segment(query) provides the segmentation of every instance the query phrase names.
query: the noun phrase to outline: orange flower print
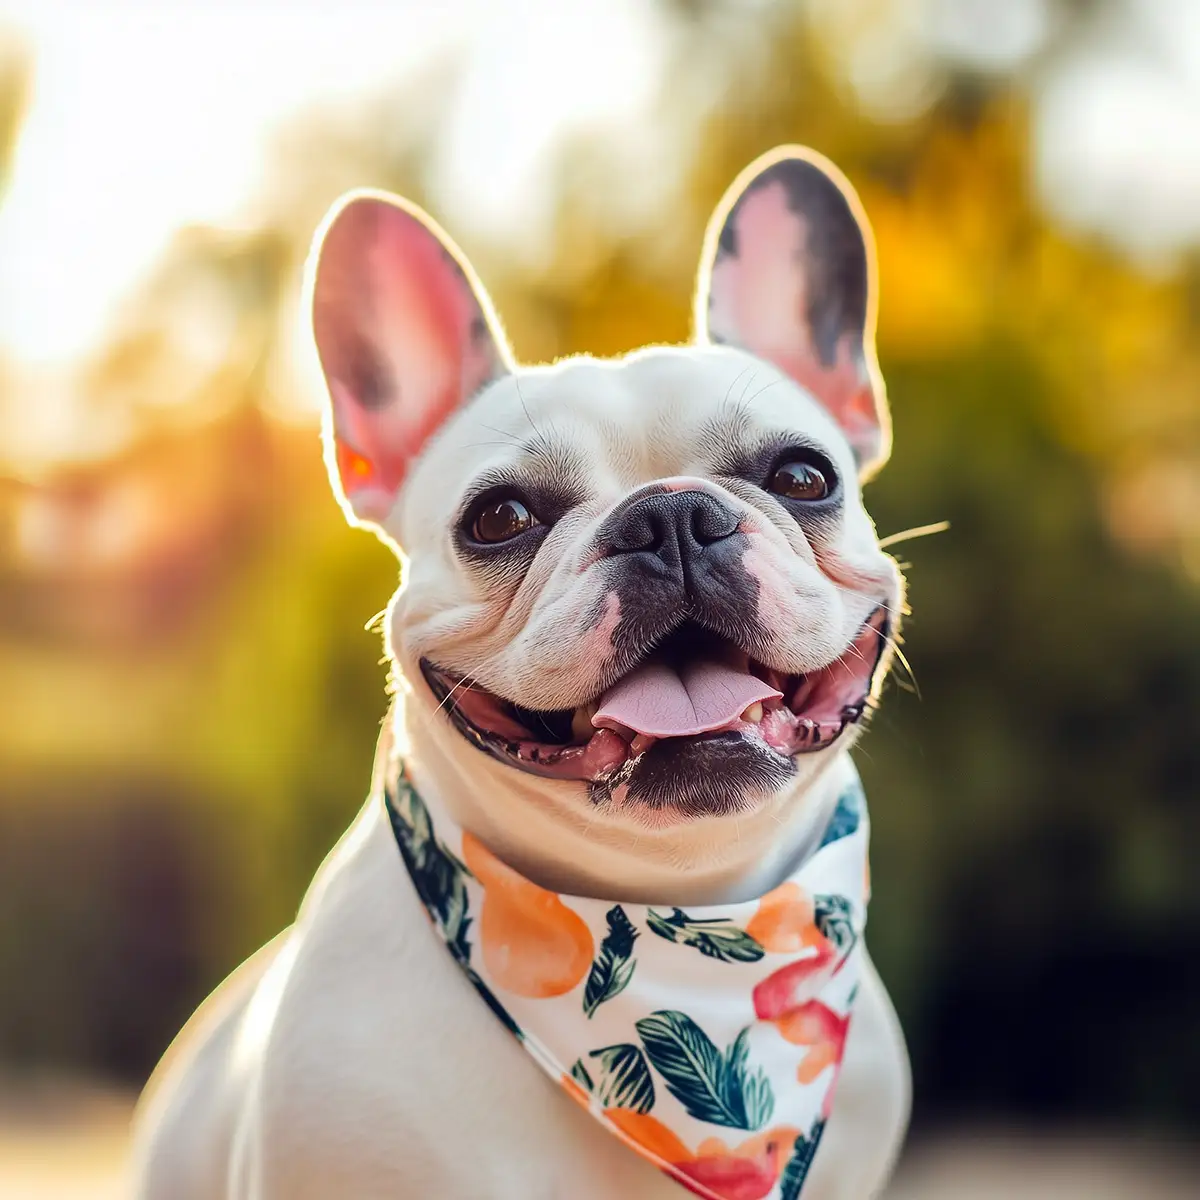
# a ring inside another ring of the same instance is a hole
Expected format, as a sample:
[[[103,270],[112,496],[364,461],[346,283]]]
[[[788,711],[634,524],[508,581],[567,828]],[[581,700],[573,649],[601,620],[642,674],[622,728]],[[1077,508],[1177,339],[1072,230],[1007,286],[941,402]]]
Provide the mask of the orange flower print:
[[[569,1074],[561,1074],[558,1081],[570,1098],[586,1110],[590,1112],[590,1099],[586,1090]]]
[[[766,1200],[777,1191],[798,1197],[826,1127],[844,1054],[851,1015],[841,1015],[858,988],[855,954],[864,918],[860,889],[870,887],[863,858],[842,854],[844,873],[799,874],[733,916],[722,910],[687,911],[558,895],[531,882],[501,861],[477,838],[456,828],[450,845],[438,843],[429,811],[402,774],[384,798],[401,855],[434,926],[487,1006],[572,1100],[625,1146],[700,1200]],[[862,814],[848,809],[836,821],[835,839],[866,831]],[[710,971],[719,1009],[702,989]],[[509,994],[541,1002],[507,1005]],[[807,1134],[789,1124],[802,1119],[811,1122]]]
[[[517,995],[530,998],[543,998],[562,995],[579,984],[590,968],[594,952],[593,936],[582,918],[562,902],[558,895],[532,884],[496,858],[486,847],[469,833],[463,833],[462,843],[464,862],[483,887],[480,938],[483,960],[494,983]]]
[[[761,1200],[771,1192],[800,1133],[797,1129],[780,1126],[751,1137],[729,1150],[720,1139],[709,1139],[701,1144],[691,1162],[679,1166],[684,1174],[724,1200]]]
[[[629,1145],[656,1165],[667,1164],[671,1169],[669,1173],[683,1184],[695,1184],[698,1194],[718,1197],[722,1200],[764,1200],[775,1184],[800,1131],[787,1127],[778,1127],[753,1136],[731,1149],[719,1138],[706,1139],[693,1154],[669,1128],[653,1116],[618,1108],[609,1108],[604,1113]]]
[[[604,1114],[622,1135],[624,1140],[645,1157],[649,1157],[652,1162],[665,1162],[675,1165],[689,1161],[694,1157],[687,1147],[673,1131],[652,1115],[624,1108],[612,1107],[604,1110]]]
[[[769,892],[760,900],[757,912],[747,925],[746,930],[765,950],[776,953],[792,953],[820,943],[823,939],[814,922],[814,906],[811,898],[797,883],[789,881]]]
[[[839,1065],[842,1058],[850,1020],[849,1015],[841,1016],[818,1000],[812,1000],[782,1014],[772,1022],[787,1042],[811,1048],[801,1062],[797,1072],[798,1081],[805,1084],[811,1083],[826,1067]]]

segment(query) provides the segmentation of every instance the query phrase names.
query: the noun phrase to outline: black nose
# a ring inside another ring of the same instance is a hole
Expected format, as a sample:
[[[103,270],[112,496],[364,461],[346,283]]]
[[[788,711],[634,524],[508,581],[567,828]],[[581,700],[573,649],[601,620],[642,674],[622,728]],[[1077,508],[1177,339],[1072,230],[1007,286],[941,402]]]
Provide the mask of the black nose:
[[[600,533],[609,556],[630,554],[655,558],[672,573],[680,575],[690,590],[697,570],[709,548],[731,537],[737,530],[740,518],[736,511],[711,494],[700,491],[657,492],[640,497],[613,513]]]

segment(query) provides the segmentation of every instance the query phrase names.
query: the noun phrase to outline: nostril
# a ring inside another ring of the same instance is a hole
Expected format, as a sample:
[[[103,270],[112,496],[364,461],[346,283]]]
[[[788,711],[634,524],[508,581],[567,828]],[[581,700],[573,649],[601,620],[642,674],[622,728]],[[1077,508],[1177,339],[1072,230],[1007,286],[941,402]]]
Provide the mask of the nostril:
[[[705,492],[691,491],[670,493],[656,492],[637,497],[617,511],[601,530],[599,536],[609,554],[650,553],[664,560],[676,560],[730,537],[738,530],[740,513]]]
[[[729,537],[737,530],[739,522],[738,514],[713,498],[703,494],[698,499],[691,512],[691,533],[696,542],[702,545],[709,545]]]
[[[614,549],[620,552],[656,551],[661,548],[663,541],[663,523],[656,512],[636,509],[629,511],[613,532],[611,543]]]

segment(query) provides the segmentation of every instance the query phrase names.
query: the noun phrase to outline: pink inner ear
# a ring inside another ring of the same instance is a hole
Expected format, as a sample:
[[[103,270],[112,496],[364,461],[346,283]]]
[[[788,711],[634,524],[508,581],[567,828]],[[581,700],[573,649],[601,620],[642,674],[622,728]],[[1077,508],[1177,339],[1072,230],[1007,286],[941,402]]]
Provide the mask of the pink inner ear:
[[[769,350],[761,355],[773,362],[813,395],[832,416],[856,448],[876,435],[879,428],[879,418],[872,386],[861,364],[851,349],[851,335],[846,334],[839,343],[834,364],[827,368],[816,355],[795,354],[784,350]]]
[[[411,463],[431,436],[474,391],[495,374],[501,359],[472,286],[456,261],[418,217],[389,202],[372,199],[346,209],[327,235],[318,272],[315,328],[330,387],[334,424],[336,466],[343,491],[358,515],[379,522],[389,513]]]
[[[785,349],[791,354],[816,358],[806,317],[808,298],[803,264],[807,235],[807,222],[789,208],[786,188],[782,182],[774,182],[743,198],[736,216],[737,255],[719,256],[712,272],[710,330],[728,341],[775,362],[766,349]]]
[[[772,182],[746,195],[737,208],[735,229],[737,254],[718,255],[712,271],[708,331],[724,342],[740,346],[774,364],[804,387],[827,409],[856,448],[871,444],[879,432],[879,417],[871,383],[852,333],[842,336],[833,365],[825,365],[818,354],[808,320],[809,303],[807,244],[810,223],[789,206],[787,189],[782,182]]]
[[[395,404],[376,410],[367,409],[358,402],[340,381],[331,378],[330,389],[334,412],[336,464],[342,489],[358,516],[375,521],[382,521],[391,510],[414,451],[414,432],[406,422],[403,407]]]

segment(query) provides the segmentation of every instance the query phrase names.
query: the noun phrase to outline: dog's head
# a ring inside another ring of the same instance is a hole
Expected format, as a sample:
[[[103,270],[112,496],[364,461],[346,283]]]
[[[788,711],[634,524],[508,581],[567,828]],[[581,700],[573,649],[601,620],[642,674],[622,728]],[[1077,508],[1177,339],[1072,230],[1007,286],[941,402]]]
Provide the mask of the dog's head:
[[[829,163],[792,146],[757,161],[733,184],[710,223],[699,274],[694,345],[648,348],[610,362],[581,357],[533,368],[516,366],[487,295],[457,248],[423,212],[392,196],[354,192],[334,208],[317,239],[310,272],[315,340],[328,387],[327,456],[336,489],[352,521],[374,527],[403,552],[405,582],[389,610],[389,646],[420,707],[461,735],[464,756],[491,756],[490,769],[539,775],[591,813],[659,825],[753,810],[803,782],[854,731],[879,686],[900,604],[901,582],[862,505],[859,482],[885,460],[891,433],[875,359],[873,255],[868,227],[849,185]]]

